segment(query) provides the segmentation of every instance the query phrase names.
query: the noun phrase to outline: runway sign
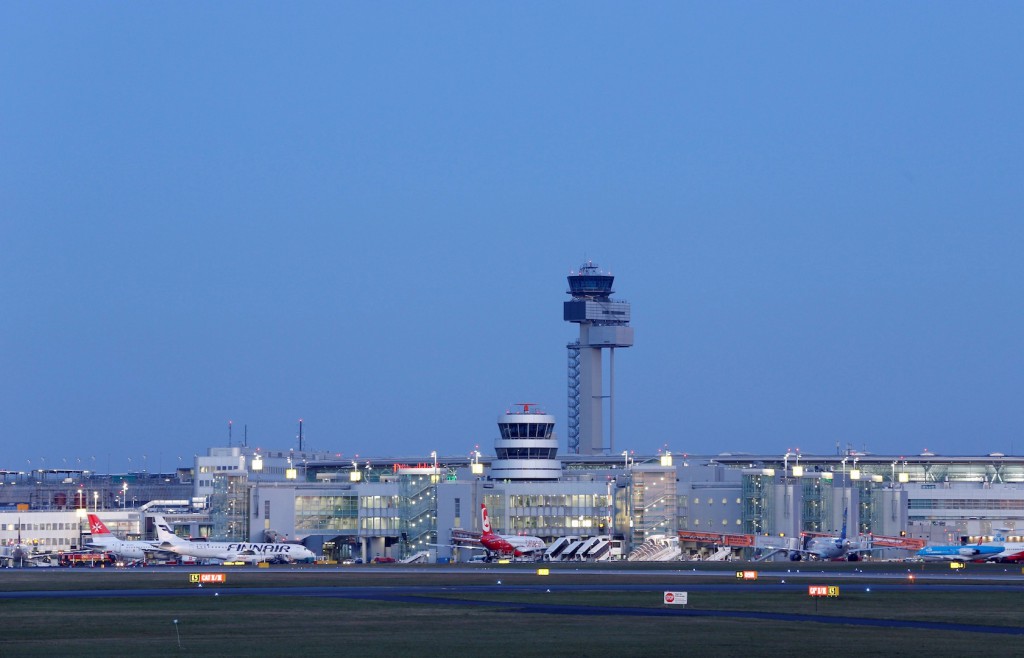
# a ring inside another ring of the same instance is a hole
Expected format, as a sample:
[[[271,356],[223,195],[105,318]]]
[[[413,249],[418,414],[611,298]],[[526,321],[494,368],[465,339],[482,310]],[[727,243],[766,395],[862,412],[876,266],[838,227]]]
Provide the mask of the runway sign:
[[[808,588],[808,594],[813,597],[839,597],[839,586],[810,585]]]
[[[221,584],[226,583],[226,573],[191,573],[189,576],[189,582],[202,584],[209,583],[217,583]]]

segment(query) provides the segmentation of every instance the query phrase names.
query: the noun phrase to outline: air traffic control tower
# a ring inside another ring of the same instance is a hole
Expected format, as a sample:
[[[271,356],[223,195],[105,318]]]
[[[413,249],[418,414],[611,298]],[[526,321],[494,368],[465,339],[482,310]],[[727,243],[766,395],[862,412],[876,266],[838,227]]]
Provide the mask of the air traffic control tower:
[[[614,450],[614,348],[633,346],[633,328],[629,326],[630,316],[630,303],[610,299],[614,277],[610,274],[600,272],[598,266],[589,260],[574,274],[568,275],[570,301],[564,302],[564,320],[580,325],[579,340],[568,345],[569,374],[568,413],[568,453],[587,455],[613,454]],[[604,394],[602,354],[603,349],[609,349],[609,392]],[[609,418],[609,444],[605,446],[603,435],[603,400],[608,398]]]

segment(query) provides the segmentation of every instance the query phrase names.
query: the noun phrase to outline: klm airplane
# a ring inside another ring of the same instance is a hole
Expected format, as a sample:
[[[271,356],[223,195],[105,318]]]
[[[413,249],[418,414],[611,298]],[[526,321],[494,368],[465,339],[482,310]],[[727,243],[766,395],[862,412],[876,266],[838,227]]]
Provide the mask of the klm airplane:
[[[973,561],[986,561],[995,559],[1003,553],[1006,548],[1001,544],[980,544],[954,545],[926,546],[916,553],[917,557],[926,560],[943,560],[956,561],[960,560]]]

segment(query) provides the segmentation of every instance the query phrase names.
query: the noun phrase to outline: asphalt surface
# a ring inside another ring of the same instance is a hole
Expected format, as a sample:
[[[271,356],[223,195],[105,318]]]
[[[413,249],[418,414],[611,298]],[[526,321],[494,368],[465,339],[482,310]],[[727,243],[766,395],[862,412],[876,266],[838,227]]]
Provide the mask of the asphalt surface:
[[[696,610],[683,607],[645,608],[549,604],[539,601],[548,593],[589,591],[620,592],[651,592],[678,591],[682,586],[689,592],[739,592],[806,591],[808,584],[832,584],[842,580],[844,589],[857,588],[866,591],[905,591],[909,589],[926,589],[930,591],[980,592],[1016,590],[1024,593],[1024,580],[1018,570],[970,575],[971,582],[962,582],[966,577],[958,573],[915,573],[905,568],[883,571],[794,569],[759,574],[758,582],[686,583],[690,577],[726,576],[732,573],[724,569],[718,573],[701,570],[586,570],[558,569],[559,574],[574,573],[594,577],[602,582],[571,584],[502,584],[501,580],[512,574],[534,575],[537,566],[526,568],[506,566],[492,569],[473,569],[474,574],[492,574],[496,582],[490,585],[425,585],[230,587],[222,585],[192,585],[169,589],[143,588],[68,590],[0,591],[0,599],[83,599],[96,598],[284,596],[357,599],[408,604],[498,607],[520,613],[553,615],[734,618],[752,620],[838,624],[872,627],[900,628],[1008,635],[1024,635],[1024,627],[1014,627],[779,612],[713,610]],[[538,602],[520,603],[476,601],[442,596],[452,594],[528,594],[537,596]],[[388,566],[387,573],[467,573],[459,568],[447,569]],[[633,575],[660,576],[660,582],[607,582],[607,578],[624,580]],[[382,573],[378,568],[345,568],[346,573]],[[256,568],[234,568],[229,573],[264,571]],[[180,568],[181,573],[212,570],[208,568]],[[316,575],[313,569],[295,575]]]

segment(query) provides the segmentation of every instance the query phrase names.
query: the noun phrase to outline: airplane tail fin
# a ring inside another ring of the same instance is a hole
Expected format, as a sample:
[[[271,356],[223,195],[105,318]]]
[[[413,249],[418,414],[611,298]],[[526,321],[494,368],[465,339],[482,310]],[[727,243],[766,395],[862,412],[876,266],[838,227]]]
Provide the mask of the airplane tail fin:
[[[99,535],[109,535],[111,534],[109,530],[96,514],[88,514],[88,519],[92,535],[95,537]]]
[[[485,504],[481,504],[482,524],[482,530],[483,534],[488,535],[492,534],[492,530],[490,525],[487,508]]]
[[[181,543],[183,540],[176,536],[171,529],[162,516],[154,516],[154,522],[157,532],[158,540],[163,543]]]

